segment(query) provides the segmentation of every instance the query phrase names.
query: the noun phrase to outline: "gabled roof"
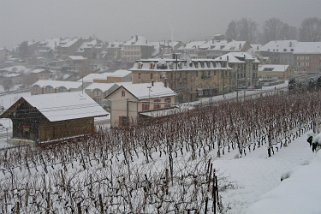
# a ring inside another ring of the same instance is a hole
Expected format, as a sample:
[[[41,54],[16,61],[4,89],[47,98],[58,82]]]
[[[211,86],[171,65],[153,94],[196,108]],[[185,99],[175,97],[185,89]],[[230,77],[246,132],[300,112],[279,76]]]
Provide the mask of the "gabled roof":
[[[85,60],[88,59],[82,56],[70,56],[68,57],[72,60]]]
[[[164,86],[165,85],[161,82],[155,82],[153,87],[151,83],[140,83],[136,84],[130,83],[122,83],[122,85],[117,88],[114,92],[120,88],[124,88],[139,100],[151,98],[157,98],[162,97],[175,96],[177,95],[173,90],[169,88]]]
[[[269,52],[286,53],[292,53],[294,50],[298,42],[297,40],[274,40],[276,41],[271,41],[266,44],[262,46],[261,51]]]
[[[245,41],[237,41],[233,40],[233,41],[227,43],[225,47],[221,50],[228,51],[242,51],[242,50],[244,46],[247,42]]]
[[[116,71],[109,73],[108,77],[109,76],[110,77],[124,77],[132,73],[131,71],[127,70],[116,70]]]
[[[110,113],[107,112],[99,105],[85,93],[77,92],[69,92],[67,93],[55,93],[27,96],[21,97],[16,103],[23,99],[32,106],[36,108],[39,112],[51,122],[63,121],[82,118],[106,116]],[[10,111],[11,107],[1,115],[1,117],[6,114],[6,112]],[[14,106],[15,104],[11,105]]]
[[[113,87],[117,87],[119,85],[115,83],[93,83],[91,84],[84,89],[93,90],[98,89],[102,91],[103,92],[105,92],[113,88]]]
[[[255,57],[254,57],[250,54],[246,52],[231,52],[216,58],[215,61],[227,61],[231,63],[244,63],[245,61],[245,59],[250,60],[254,60],[255,63],[259,63],[259,60]]]
[[[321,54],[321,42],[299,42],[296,46],[294,50],[294,54]]]
[[[180,49],[197,49],[199,48],[207,42],[205,41],[192,41],[188,43],[186,43],[185,47],[181,47]]]
[[[132,73],[128,70],[117,70],[113,72],[97,73],[93,73],[89,74],[81,79],[77,80],[79,81],[90,82],[94,82],[96,80],[107,80],[108,77],[124,77]]]
[[[266,64],[264,65],[259,65],[258,70],[260,72],[270,71],[277,72],[283,72],[287,71],[287,70],[289,67],[289,65],[282,65],[270,64]]]
[[[39,80],[32,85],[34,86],[38,86],[42,88],[48,86],[52,86],[50,87],[56,88],[65,87],[67,89],[76,88],[80,88],[82,86],[82,82],[72,81],[67,81],[49,80]]]

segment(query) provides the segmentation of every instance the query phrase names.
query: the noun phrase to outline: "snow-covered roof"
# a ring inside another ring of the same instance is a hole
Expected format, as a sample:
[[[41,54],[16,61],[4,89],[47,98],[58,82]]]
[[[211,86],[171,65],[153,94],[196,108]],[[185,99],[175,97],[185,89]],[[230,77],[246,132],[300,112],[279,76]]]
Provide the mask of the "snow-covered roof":
[[[230,63],[242,63],[246,62],[244,61],[245,59],[250,60],[254,60],[254,62],[259,63],[259,60],[255,57],[254,57],[250,54],[246,52],[231,52],[216,58],[215,61],[228,61]]]
[[[30,72],[32,73],[36,73],[34,74],[39,73],[46,71],[52,72],[46,69],[40,69],[42,68],[39,69],[35,69]]]
[[[80,81],[87,82],[94,82],[94,80],[103,80],[101,79],[106,80],[107,78],[107,72],[105,73],[91,73],[78,80],[78,82],[82,82]]]
[[[143,99],[154,98],[172,96],[176,96],[176,93],[171,89],[167,87],[166,88],[162,82],[154,82],[153,87],[151,83],[140,83],[136,84],[130,83],[121,83],[123,84],[119,87],[123,87],[136,97],[136,98],[140,100]]]
[[[86,89],[91,90],[99,89],[100,90],[104,92],[110,90],[112,87],[117,86],[119,85],[115,83],[93,83],[91,84],[90,85],[86,87]]]
[[[61,40],[59,44],[60,47],[68,48],[69,47],[76,43],[79,39],[80,38],[76,38],[70,39],[71,38],[68,38]]]
[[[294,54],[321,54],[321,42],[299,42],[296,46],[294,50]]]
[[[93,40],[87,41],[82,43],[78,50],[78,52],[84,52],[85,49],[97,48],[101,48],[102,47],[100,42],[96,39],[91,39]]]
[[[270,52],[288,53],[289,53],[293,52],[298,42],[297,40],[274,40],[276,41],[271,41],[266,44],[262,46],[261,51]]]
[[[107,48],[120,48],[123,44],[123,42],[115,41],[114,42],[110,42],[107,44]]]
[[[192,41],[188,43],[185,45],[186,46],[179,49],[197,49],[203,46],[206,42],[207,41]]]
[[[74,81],[67,81],[49,80],[38,80],[37,82],[32,85],[33,86],[38,86],[42,88],[48,86],[52,86],[50,87],[56,88],[65,87],[67,89],[76,89],[81,87],[82,86],[82,82]]]
[[[54,93],[37,95],[31,96],[26,96],[22,98],[32,106],[38,109],[48,120],[52,122],[68,120],[81,118],[94,117],[105,116],[109,114],[99,105],[85,93],[77,92],[70,92],[66,93]]]
[[[242,51],[242,49],[246,43],[246,41],[237,41],[233,40],[233,41],[227,43],[223,49],[221,50],[228,51]]]
[[[82,56],[70,56],[68,57],[72,60],[85,60],[88,59]]]
[[[52,50],[55,50],[56,48],[59,44],[61,40],[59,39],[61,38],[55,38],[51,39],[47,39],[43,41],[40,42],[40,44],[44,47],[46,47]]]
[[[290,65],[283,65],[269,64],[265,64],[263,65],[259,65],[258,70],[260,72],[268,71],[279,72],[286,72],[288,70],[289,66]]]
[[[24,66],[18,65],[15,66],[8,67],[2,68],[0,70],[2,71],[13,72],[22,74],[23,73],[28,73],[32,70]]]
[[[79,81],[90,82],[94,82],[96,80],[107,80],[108,77],[124,77],[132,73],[128,70],[117,70],[113,72],[97,73],[92,73],[87,75],[81,79],[77,80]]]
[[[128,70],[124,70],[120,69],[121,70],[117,70],[113,72],[107,74],[110,74],[107,76],[112,77],[124,77],[132,73],[132,72]]]
[[[132,35],[131,39],[128,40],[123,43],[123,45],[129,46],[133,45],[140,46],[149,46],[147,39],[143,36],[137,35],[133,36]]]

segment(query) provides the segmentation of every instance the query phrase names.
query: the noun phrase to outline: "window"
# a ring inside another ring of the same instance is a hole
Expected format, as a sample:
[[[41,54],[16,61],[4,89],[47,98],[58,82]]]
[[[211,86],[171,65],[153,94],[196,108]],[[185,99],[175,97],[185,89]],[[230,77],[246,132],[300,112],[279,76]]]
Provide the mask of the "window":
[[[144,102],[142,105],[142,111],[149,111],[150,110],[150,106],[149,102]]]
[[[138,78],[141,79],[141,73],[138,73]]]
[[[166,98],[165,99],[165,108],[167,108],[171,107],[171,99],[172,98],[168,97]]]
[[[150,79],[153,79],[153,73],[150,73]]]
[[[125,92],[126,91],[122,90],[121,95],[123,97],[125,97]]]
[[[160,103],[160,99],[154,99],[154,110],[160,109],[161,107]]]
[[[93,92],[93,93],[95,97],[100,96],[102,95],[102,91],[98,89],[95,89]]]

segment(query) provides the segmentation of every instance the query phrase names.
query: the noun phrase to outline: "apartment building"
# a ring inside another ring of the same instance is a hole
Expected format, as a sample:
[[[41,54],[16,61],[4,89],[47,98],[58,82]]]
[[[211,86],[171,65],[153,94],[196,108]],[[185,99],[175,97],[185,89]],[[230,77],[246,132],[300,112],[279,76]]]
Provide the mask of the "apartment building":
[[[216,62],[225,63],[228,65],[226,66],[232,69],[232,71],[231,86],[232,90],[236,90],[240,88],[256,87],[258,83],[258,66],[260,62],[257,58],[253,56],[246,52],[231,52],[229,53],[224,55],[216,58],[214,61]]]
[[[185,102],[194,101],[201,97],[213,96],[227,92],[232,90],[232,70],[227,65],[225,61],[217,62],[212,59],[178,59],[175,53],[172,58],[145,59],[137,60],[133,67],[130,69],[132,72],[132,79],[133,83],[141,83],[162,82],[167,86],[173,89],[177,94],[179,102]]]
[[[132,36],[131,39],[125,42],[124,43],[121,50],[121,59],[125,62],[136,62],[134,61],[143,58],[148,58],[152,56],[154,49],[154,47],[148,43],[148,42],[145,37],[136,35],[134,36]]]

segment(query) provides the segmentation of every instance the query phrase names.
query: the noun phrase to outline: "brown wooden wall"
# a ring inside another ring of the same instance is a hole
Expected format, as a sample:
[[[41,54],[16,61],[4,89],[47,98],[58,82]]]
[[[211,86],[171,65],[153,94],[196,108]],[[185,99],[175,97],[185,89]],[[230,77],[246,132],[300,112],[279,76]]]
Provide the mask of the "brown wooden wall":
[[[94,131],[94,118],[82,118],[80,119],[71,120],[56,122],[44,122],[39,125],[39,141],[44,141],[57,139],[74,136],[85,134],[92,134]]]

